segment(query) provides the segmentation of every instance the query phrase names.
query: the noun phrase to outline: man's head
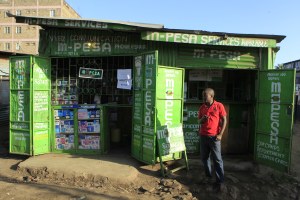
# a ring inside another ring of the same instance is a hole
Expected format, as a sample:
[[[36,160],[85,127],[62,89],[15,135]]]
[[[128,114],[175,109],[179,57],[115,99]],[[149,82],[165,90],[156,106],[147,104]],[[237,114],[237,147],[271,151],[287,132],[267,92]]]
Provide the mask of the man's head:
[[[213,102],[214,98],[214,90],[211,88],[206,88],[202,93],[204,103],[208,103],[211,104]]]

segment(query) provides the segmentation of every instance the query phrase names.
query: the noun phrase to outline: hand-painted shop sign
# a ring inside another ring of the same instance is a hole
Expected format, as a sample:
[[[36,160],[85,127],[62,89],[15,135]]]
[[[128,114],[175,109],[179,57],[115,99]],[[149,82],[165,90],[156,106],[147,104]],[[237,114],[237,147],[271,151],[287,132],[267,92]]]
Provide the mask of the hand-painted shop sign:
[[[79,72],[79,77],[82,78],[98,79],[102,79],[103,75],[103,70],[101,69],[86,68],[80,67]]]
[[[136,30],[136,27],[124,24],[114,23],[109,23],[98,21],[85,20],[77,19],[61,19],[39,18],[21,17],[17,17],[16,20],[17,23],[25,23],[30,25],[51,26],[57,27],[72,28],[96,29],[103,30],[111,29],[128,30]]]
[[[56,56],[78,56],[99,55],[97,56],[106,55],[135,54],[146,50],[146,42],[140,40],[140,35],[135,33],[126,33],[126,34],[119,32],[109,33],[111,32],[97,31],[89,32],[82,30],[48,30],[40,33],[40,40],[45,42],[41,42],[39,46],[39,53],[44,55],[49,54]]]
[[[249,48],[245,49],[229,50],[224,48],[220,49],[213,48],[207,47],[198,48],[192,45],[185,45],[178,48],[177,64],[181,67],[192,67],[197,68],[201,67],[218,68],[257,68],[259,65],[259,58],[258,51]]]
[[[190,44],[216,45],[223,46],[233,46],[254,47],[276,47],[276,40],[272,39],[257,38],[253,38],[231,37],[225,37],[213,35],[204,35],[184,33],[162,32],[152,32],[146,31],[148,32],[142,32],[142,39],[145,40],[157,41],[166,42],[185,43]]]

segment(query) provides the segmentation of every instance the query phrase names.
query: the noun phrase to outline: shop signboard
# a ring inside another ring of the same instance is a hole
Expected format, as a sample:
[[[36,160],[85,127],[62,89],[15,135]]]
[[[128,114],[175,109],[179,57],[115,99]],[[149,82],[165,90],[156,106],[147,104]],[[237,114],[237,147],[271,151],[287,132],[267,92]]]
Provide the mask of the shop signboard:
[[[231,46],[238,47],[236,46],[247,47],[270,47],[275,48],[276,46],[276,40],[274,39],[256,38],[248,38],[229,36],[225,34],[221,36],[219,35],[206,35],[186,33],[164,32],[157,32],[145,31],[147,32],[142,32],[142,38],[143,40],[147,40],[165,42],[183,43],[192,44],[210,45],[227,46]]]
[[[10,60],[10,80],[14,80],[10,82],[10,153],[30,155],[37,155],[43,153],[49,152],[49,116],[50,108],[49,110],[50,88],[50,63],[49,59],[29,56],[23,57],[12,57]]]
[[[178,48],[178,56],[177,65],[181,67],[188,67],[197,69],[202,68],[219,69],[223,68],[254,69],[259,66],[259,52],[255,49],[248,48],[246,49],[237,48],[234,50],[231,48],[219,47],[221,48],[206,47],[204,46],[200,48],[196,46],[190,45],[185,45]]]
[[[62,30],[52,29],[45,32],[42,31],[40,34],[40,41],[48,41],[39,44],[39,53],[43,55],[60,56],[102,56],[127,54],[136,54],[143,51],[146,51],[146,42],[140,40],[140,34],[136,33],[109,32],[103,31],[87,31],[78,29],[70,30]]]
[[[183,126],[184,138],[187,151],[187,153],[198,154],[200,151],[200,146],[199,133],[198,135],[199,129],[198,116],[199,104],[186,104],[184,105],[183,114]]]
[[[296,70],[268,70],[268,71],[259,71],[259,80],[258,99],[256,111],[256,125],[255,148],[255,159],[260,163],[265,164],[279,170],[288,172],[290,170],[291,158],[291,145],[292,135],[294,103],[295,79]]]
[[[27,154],[32,154],[31,138],[30,129],[31,129],[30,120],[30,108],[31,110],[30,101],[30,73],[31,61],[30,57],[20,57],[16,58],[12,58],[10,61],[10,81],[10,99],[10,153]]]
[[[156,150],[156,128],[164,125],[168,125],[182,123],[183,91],[183,80],[184,70],[182,69],[162,66],[158,66],[158,51],[143,54],[135,57],[133,84],[134,91],[133,118],[133,129],[132,152],[133,157],[145,163],[152,164],[156,162],[158,156]],[[174,156],[168,155],[162,159],[174,159]]]

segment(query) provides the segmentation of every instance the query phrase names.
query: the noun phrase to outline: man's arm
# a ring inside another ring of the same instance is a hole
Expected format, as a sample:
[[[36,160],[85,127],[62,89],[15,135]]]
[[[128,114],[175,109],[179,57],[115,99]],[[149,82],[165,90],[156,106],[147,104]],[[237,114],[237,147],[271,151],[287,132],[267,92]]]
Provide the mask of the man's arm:
[[[220,141],[222,138],[222,136],[225,130],[227,122],[227,120],[226,116],[223,116],[222,119],[222,125],[220,133],[217,135],[216,139]]]

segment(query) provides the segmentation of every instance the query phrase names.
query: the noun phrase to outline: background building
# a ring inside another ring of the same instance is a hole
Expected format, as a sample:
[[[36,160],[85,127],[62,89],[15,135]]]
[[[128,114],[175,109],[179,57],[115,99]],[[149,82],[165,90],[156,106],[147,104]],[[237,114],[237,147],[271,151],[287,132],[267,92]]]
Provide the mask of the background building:
[[[9,12],[15,15],[29,16],[50,17],[76,18],[80,18],[79,14],[64,0],[0,0],[0,51],[13,52],[24,54],[38,54],[39,26],[32,26],[25,24],[15,23],[15,18],[8,17],[6,13]]]
[[[45,17],[80,18],[80,15],[64,0],[0,0],[0,133],[0,151],[2,146],[8,139],[9,104],[9,58],[11,55],[38,54],[39,38],[39,31],[40,27],[21,23],[16,23],[14,17],[8,17],[6,13],[8,12],[14,15],[31,16]]]

